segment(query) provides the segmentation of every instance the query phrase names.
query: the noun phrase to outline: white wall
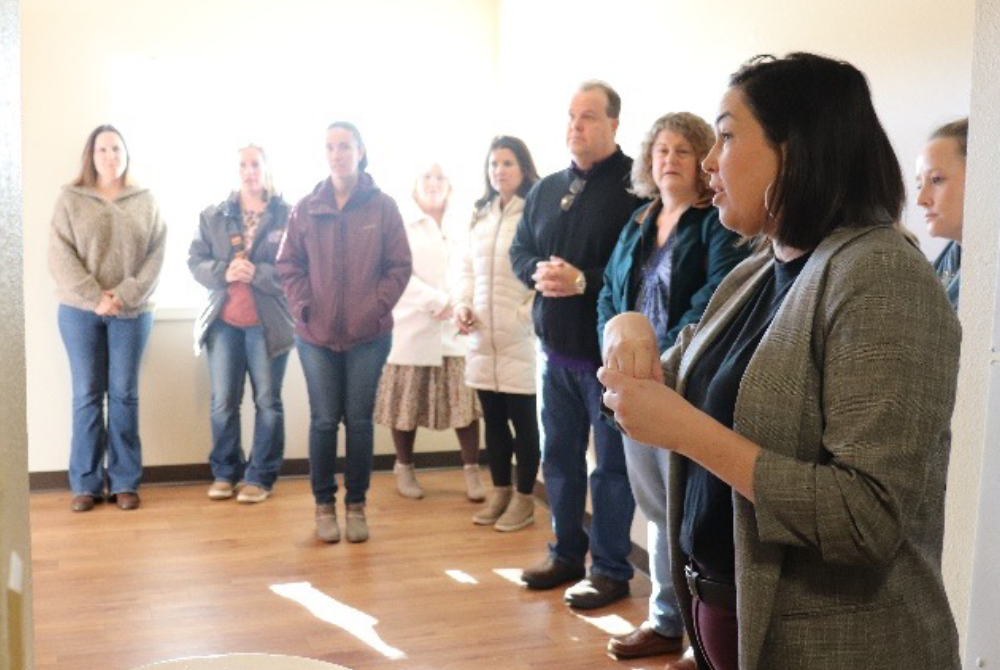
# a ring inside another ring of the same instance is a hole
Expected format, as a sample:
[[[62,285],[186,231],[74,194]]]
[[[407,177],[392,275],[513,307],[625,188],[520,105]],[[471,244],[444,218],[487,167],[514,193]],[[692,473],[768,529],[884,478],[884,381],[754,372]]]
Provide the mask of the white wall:
[[[1000,129],[1000,54],[996,47],[1000,38],[1000,0],[981,0],[977,4],[972,108],[963,240],[963,272],[960,316],[963,326],[963,344],[957,406],[953,421],[954,447],[950,472],[945,544],[945,566],[953,600],[957,607],[969,602],[964,668],[995,667],[1000,660],[1000,602],[997,598],[997,586],[1000,581],[997,558],[1000,553],[1000,519],[996,497],[996,483],[1000,478],[1000,325],[997,319],[1000,278],[998,274],[998,252],[1000,248]]]
[[[24,125],[26,328],[28,342],[28,400],[31,472],[66,469],[70,424],[69,368],[57,330],[53,285],[46,268],[46,244],[52,207],[60,186],[75,178],[83,142],[92,127],[109,121],[118,124],[130,145],[135,175],[158,195],[169,225],[167,271],[186,281],[186,250],[202,208],[225,197],[235,183],[235,149],[251,139],[267,147],[279,185],[293,202],[328,174],[323,151],[326,124],[341,117],[356,121],[366,138],[374,178],[400,202],[409,197],[416,172],[432,161],[442,161],[457,189],[454,207],[463,216],[481,187],[481,164],[493,124],[476,93],[494,79],[495,6],[492,0],[381,0],[374,2],[287,0],[281,3],[228,0],[179,0],[123,3],[116,0],[29,0],[22,9]],[[192,356],[190,320],[156,320],[141,378],[141,427],[146,465],[204,462],[209,444],[208,377],[205,362]],[[289,457],[306,457],[308,402],[298,361],[294,353],[288,370],[285,397]],[[162,305],[199,304],[200,288],[173,280],[174,292],[158,294]],[[425,432],[418,437],[418,450],[457,448],[454,435]],[[386,430],[377,433],[377,452],[392,452]],[[245,434],[250,435],[252,412],[245,413]]]

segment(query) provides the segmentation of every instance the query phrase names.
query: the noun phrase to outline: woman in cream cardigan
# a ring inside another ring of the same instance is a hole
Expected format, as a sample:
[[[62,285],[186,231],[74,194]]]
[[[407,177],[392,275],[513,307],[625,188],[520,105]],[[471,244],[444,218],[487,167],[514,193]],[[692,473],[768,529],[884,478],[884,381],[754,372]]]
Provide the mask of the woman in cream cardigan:
[[[524,207],[524,197],[538,178],[531,155],[523,141],[515,137],[499,136],[490,143],[485,168],[486,191],[475,206],[454,321],[461,331],[469,335],[466,363],[466,384],[476,390],[483,408],[486,442],[493,488],[485,507],[472,517],[477,525],[492,525],[497,531],[515,531],[533,523],[534,497],[533,490],[540,462],[539,434],[536,411],[535,369],[535,343],[531,315],[534,291],[525,287],[514,274],[509,260],[509,249]],[[517,486],[514,492],[511,460],[517,455]]]
[[[699,667],[732,670],[958,669],[957,633],[942,582],[943,509],[960,341],[959,324],[931,267],[896,227],[906,195],[899,163],[875,113],[865,76],[851,65],[810,54],[792,54],[782,59],[756,58],[733,75],[717,116],[717,142],[704,162],[723,224],[747,237],[759,237],[763,250],[737,267],[717,289],[699,325],[687,327],[660,363],[650,326],[634,314],[619,315],[605,330],[604,400],[630,437],[671,450],[669,522],[672,571],[687,629],[695,643]]]
[[[73,418],[69,476],[73,496],[71,507],[76,512],[90,511],[106,492],[122,511],[139,508],[138,489],[142,472],[138,417],[138,378],[140,362],[152,325],[150,298],[162,268],[166,229],[156,202],[149,190],[133,185],[129,177],[129,155],[122,135],[111,125],[101,125],[91,132],[84,149],[80,174],[72,184],[64,188],[55,206],[49,245],[49,268],[57,287],[59,329],[70,361],[73,402]]]
[[[392,347],[377,391],[374,422],[390,427],[396,453],[395,471],[398,491],[404,497],[420,499],[425,493],[416,478],[413,454],[418,426],[438,430],[454,429],[459,442],[467,498],[472,501],[483,501],[485,495],[478,473],[480,407],[474,392],[464,384],[466,346],[452,320],[454,306],[451,294],[457,278],[454,265],[462,247],[461,232],[447,214],[451,189],[450,182],[438,164],[433,164],[416,178],[412,204],[404,215],[406,234],[413,260],[413,271],[402,295],[392,312],[394,323]]]

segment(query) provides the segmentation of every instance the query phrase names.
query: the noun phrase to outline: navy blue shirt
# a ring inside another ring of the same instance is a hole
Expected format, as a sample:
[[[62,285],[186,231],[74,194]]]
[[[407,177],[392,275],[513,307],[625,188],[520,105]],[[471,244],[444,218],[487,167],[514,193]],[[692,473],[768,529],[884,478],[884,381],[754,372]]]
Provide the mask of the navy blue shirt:
[[[744,372],[789,290],[810,256],[806,254],[787,263],[775,262],[771,270],[737,316],[694,363],[685,388],[685,397],[690,403],[728,428],[732,429],[735,406]],[[680,549],[708,575],[714,578],[735,581],[735,559],[732,490],[730,486],[693,461],[687,463],[682,523],[680,533]]]

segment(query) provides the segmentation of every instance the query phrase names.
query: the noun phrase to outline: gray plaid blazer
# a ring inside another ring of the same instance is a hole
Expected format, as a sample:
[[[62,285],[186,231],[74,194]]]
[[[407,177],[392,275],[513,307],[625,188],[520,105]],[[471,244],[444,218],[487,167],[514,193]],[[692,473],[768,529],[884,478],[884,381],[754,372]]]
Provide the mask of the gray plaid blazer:
[[[734,429],[763,448],[753,476],[756,504],[734,493],[740,669],[749,670],[959,669],[958,639],[941,576],[945,486],[960,345],[960,325],[926,258],[891,227],[840,229],[821,243],[803,269],[757,349],[742,379],[735,409]],[[688,327],[662,360],[667,383],[683,395],[688,372],[708,345],[740,311],[774,260],[760,253],[736,267],[716,291],[699,325]],[[685,559],[678,546],[687,460],[673,453],[669,489],[669,531],[674,580],[685,619],[691,631],[691,602],[683,575]]]

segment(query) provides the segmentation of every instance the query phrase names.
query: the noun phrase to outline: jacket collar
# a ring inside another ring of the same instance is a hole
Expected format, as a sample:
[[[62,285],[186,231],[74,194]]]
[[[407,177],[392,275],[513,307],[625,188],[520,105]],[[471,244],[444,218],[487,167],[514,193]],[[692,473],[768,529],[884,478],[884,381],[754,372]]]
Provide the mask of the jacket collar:
[[[359,176],[359,180],[357,186],[342,210],[337,205],[331,178],[329,177],[318,183],[309,197],[307,204],[307,211],[313,216],[332,216],[337,215],[344,211],[354,209],[365,203],[380,191],[371,176],[366,172],[362,172]]]
[[[511,216],[518,215],[523,212],[525,202],[524,199],[516,195],[514,195],[508,204],[506,208],[502,208],[500,202],[501,200],[499,196],[493,198],[490,204],[490,214],[496,216]]]

